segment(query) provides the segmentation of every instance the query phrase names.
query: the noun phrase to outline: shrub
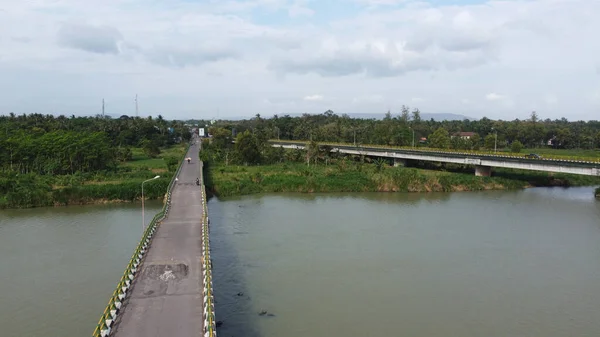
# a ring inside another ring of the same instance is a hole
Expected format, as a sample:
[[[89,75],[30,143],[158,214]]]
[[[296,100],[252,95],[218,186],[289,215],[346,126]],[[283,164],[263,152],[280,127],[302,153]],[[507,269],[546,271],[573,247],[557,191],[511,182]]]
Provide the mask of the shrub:
[[[512,142],[511,147],[511,152],[514,153],[520,153],[524,146],[523,145],[520,141],[516,140]]]

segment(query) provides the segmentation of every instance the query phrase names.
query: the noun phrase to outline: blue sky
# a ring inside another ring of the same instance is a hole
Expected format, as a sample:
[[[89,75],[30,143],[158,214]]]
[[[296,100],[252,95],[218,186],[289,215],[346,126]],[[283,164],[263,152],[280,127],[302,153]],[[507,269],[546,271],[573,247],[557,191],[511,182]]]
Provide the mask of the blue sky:
[[[431,113],[456,113],[470,116],[508,119],[525,118],[535,109],[542,118],[600,119],[600,39],[596,37],[600,24],[594,13],[600,13],[600,2],[585,0],[444,1],[384,0],[206,0],[202,1],[112,0],[85,2],[74,0],[0,1],[0,113],[40,113],[92,114],[100,112],[103,97],[108,112],[114,115],[131,114],[135,111],[134,96],[138,93],[141,116],[162,114],[168,118],[191,118],[214,117],[265,115],[292,113],[319,113],[330,109],[339,113],[399,113],[401,106],[406,105]]]

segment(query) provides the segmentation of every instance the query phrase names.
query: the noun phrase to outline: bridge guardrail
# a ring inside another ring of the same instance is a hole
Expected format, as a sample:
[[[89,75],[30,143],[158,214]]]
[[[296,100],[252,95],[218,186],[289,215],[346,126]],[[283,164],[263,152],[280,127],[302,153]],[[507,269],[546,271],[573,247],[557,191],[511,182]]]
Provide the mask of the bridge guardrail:
[[[177,170],[173,176],[167,189],[166,200],[161,211],[155,215],[145,230],[140,241],[135,250],[126,268],[124,273],[110,299],[93,333],[92,337],[104,337],[108,336],[114,323],[136,275],[142,262],[146,252],[150,244],[152,238],[160,222],[165,219],[169,212],[171,201],[171,192],[175,182],[175,179],[179,174],[184,161],[182,158]],[[183,156],[185,157],[190,147],[189,143]]]
[[[202,260],[203,285],[204,289],[203,304],[204,325],[203,337],[216,337],[216,329],[214,305],[214,300],[212,284],[212,262],[210,256],[210,249],[209,226],[210,222],[208,216],[206,193],[203,176],[203,166],[201,163],[201,169],[200,173],[202,180],[201,190],[202,194],[203,213],[202,222],[202,241],[203,245]]]
[[[420,147],[418,148],[398,146],[364,144],[362,145],[357,145],[356,148],[370,149],[369,148],[382,150],[399,151],[424,152],[435,154],[466,155],[475,156],[503,158],[510,158],[522,160],[543,161],[571,163],[600,164],[600,158],[569,156],[562,156],[549,154],[545,154],[539,159],[531,159],[526,157],[526,154],[519,155],[513,154],[507,155],[502,152],[492,152],[471,150],[451,151],[446,151],[438,149],[424,148]],[[286,143],[290,145],[298,144],[305,145],[309,141],[289,140],[269,140],[269,142],[282,144]],[[336,146],[341,147],[356,147],[350,143],[319,142],[320,145]]]

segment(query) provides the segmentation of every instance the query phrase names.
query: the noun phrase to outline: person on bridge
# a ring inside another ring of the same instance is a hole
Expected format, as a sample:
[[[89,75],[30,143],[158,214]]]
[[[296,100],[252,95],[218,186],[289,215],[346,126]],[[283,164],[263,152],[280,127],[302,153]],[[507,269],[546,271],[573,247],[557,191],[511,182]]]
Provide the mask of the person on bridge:
[[[196,184],[199,186],[200,185],[199,180],[199,178],[196,178]]]
[[[191,161],[191,158],[188,157],[187,159],[188,165]]]

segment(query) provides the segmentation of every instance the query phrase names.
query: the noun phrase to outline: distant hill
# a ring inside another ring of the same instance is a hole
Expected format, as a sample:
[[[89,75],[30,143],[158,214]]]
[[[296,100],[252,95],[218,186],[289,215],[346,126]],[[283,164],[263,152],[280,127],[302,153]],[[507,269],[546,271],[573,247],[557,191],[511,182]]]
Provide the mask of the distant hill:
[[[471,120],[477,120],[474,118],[458,114],[446,113],[421,113],[421,120],[428,120],[433,119],[437,121],[449,120],[462,120],[466,119]],[[371,119],[382,119],[385,117],[385,113],[348,113],[347,115],[352,118]],[[236,116],[234,117],[224,117],[221,119],[228,120],[243,120],[252,118],[255,116],[251,116],[245,117]],[[292,113],[288,114],[284,113],[280,113],[278,116],[288,115],[292,117],[299,117],[303,114],[296,113]],[[265,114],[266,115],[260,115],[264,118],[271,118],[274,116]],[[400,114],[395,114],[392,116],[397,116]]]
[[[446,120],[476,120],[478,119],[459,114],[445,113],[422,113],[421,115],[421,119],[424,120],[428,120],[433,119],[437,121]]]
[[[458,114],[446,113],[421,113],[421,120],[428,120],[433,119],[437,121],[450,120],[462,120],[466,119],[471,120],[476,120],[470,117]],[[351,113],[347,115],[353,118],[357,118],[372,119],[372,118],[379,119],[383,119],[386,115],[383,113],[370,114],[366,113]],[[392,116],[397,116],[400,114],[396,114]]]

